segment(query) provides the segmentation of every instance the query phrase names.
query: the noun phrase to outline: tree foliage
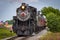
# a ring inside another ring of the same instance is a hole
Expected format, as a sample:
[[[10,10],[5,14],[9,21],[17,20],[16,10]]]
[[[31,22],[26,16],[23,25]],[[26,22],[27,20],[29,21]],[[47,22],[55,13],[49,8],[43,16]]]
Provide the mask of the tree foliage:
[[[50,31],[55,32],[60,32],[60,10],[58,9],[56,9],[52,7],[45,7],[41,10],[43,14],[47,17],[47,21],[48,25],[47,25],[50,29]]]
[[[7,20],[8,24],[13,24],[13,20]]]

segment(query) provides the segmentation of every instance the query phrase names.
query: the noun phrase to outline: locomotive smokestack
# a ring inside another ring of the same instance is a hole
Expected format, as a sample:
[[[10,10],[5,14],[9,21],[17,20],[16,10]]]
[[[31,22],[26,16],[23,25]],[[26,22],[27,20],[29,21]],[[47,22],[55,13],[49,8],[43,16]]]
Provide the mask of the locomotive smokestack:
[[[27,3],[22,3],[22,5],[25,5]]]

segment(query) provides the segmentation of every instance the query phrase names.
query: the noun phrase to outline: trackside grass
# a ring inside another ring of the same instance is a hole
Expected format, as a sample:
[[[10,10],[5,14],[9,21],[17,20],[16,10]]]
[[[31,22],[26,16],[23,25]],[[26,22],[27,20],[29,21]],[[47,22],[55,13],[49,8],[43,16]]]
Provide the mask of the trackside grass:
[[[12,34],[9,29],[5,28],[0,28],[0,39],[6,38],[12,36],[16,35],[16,34],[12,32]]]
[[[60,40],[60,32],[55,33],[49,32],[47,34],[40,38],[40,40]]]

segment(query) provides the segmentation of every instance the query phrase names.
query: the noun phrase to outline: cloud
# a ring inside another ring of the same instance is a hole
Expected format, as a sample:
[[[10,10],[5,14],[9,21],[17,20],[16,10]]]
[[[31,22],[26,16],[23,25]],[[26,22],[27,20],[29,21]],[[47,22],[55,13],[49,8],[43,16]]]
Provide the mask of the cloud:
[[[25,1],[25,2],[29,1],[30,2],[38,2],[39,0],[11,0],[9,1],[18,2],[24,2]]]
[[[28,3],[35,2],[39,2],[39,0],[0,0],[1,3],[1,1],[3,2],[14,3],[18,2],[16,3],[28,2]]]
[[[31,2],[38,2],[40,0],[28,0]]]

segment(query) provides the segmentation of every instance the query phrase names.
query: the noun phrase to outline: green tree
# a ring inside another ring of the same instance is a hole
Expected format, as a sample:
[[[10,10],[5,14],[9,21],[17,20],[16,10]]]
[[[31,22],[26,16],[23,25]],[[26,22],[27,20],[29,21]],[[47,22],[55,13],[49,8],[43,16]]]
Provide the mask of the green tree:
[[[48,26],[50,29],[50,31],[55,32],[60,32],[60,11],[59,10],[52,7],[45,7],[41,10],[44,15],[46,15],[47,19]]]
[[[7,20],[8,24],[13,24],[13,20]]]

